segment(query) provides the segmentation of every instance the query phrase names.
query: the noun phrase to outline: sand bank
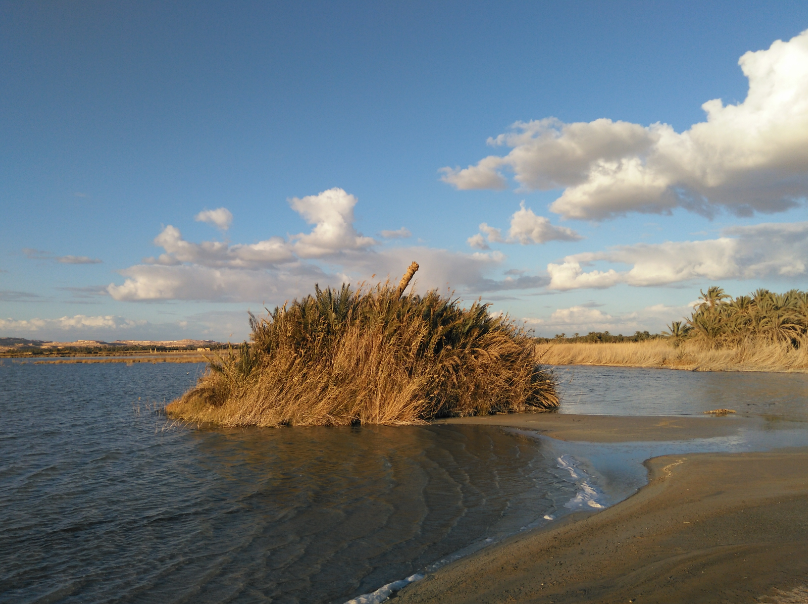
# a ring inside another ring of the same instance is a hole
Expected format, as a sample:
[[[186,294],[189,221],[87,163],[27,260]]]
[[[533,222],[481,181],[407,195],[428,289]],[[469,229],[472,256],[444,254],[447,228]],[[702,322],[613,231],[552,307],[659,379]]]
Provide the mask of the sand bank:
[[[808,583],[808,448],[762,453],[694,454],[659,457],[647,462],[650,483],[629,499],[598,513],[577,513],[555,526],[519,535],[447,566],[399,592],[396,602],[480,603],[485,602],[736,602],[805,602],[806,591],[799,590]],[[605,442],[625,440],[663,440],[721,435],[740,426],[738,418],[638,418],[550,415],[499,416],[471,421],[536,429],[559,438]],[[792,600],[778,590],[791,593]]]
[[[650,416],[636,417],[562,414],[554,413],[534,413],[530,414],[505,414],[490,416],[443,419],[434,423],[490,425],[535,430],[558,440],[597,442],[606,443],[636,441],[647,441],[651,442],[695,439],[732,435],[741,429],[752,425],[753,420],[740,417]]]

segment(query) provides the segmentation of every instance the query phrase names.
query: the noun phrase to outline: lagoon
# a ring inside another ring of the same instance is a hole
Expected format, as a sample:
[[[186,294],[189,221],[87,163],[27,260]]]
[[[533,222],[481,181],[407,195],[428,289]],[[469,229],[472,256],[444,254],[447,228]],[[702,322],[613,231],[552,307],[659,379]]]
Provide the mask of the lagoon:
[[[204,369],[204,365],[39,365],[5,362],[0,370],[0,599],[23,602],[222,602],[344,602],[414,573],[430,571],[448,560],[528,528],[542,526],[578,508],[613,504],[643,484],[642,458],[673,450],[745,450],[805,442],[807,376],[775,374],[717,374],[601,367],[558,367],[563,412],[628,415],[697,414],[719,406],[734,408],[756,425],[738,436],[684,443],[597,445],[559,442],[524,431],[468,425],[223,430],[177,425],[154,410],[186,390]],[[731,417],[703,421],[737,421]]]

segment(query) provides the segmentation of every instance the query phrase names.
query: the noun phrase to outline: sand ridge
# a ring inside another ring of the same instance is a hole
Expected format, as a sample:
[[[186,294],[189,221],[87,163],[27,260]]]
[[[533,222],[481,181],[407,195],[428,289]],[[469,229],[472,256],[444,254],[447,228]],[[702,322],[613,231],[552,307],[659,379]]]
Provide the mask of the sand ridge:
[[[607,443],[622,442],[654,442],[699,439],[733,435],[755,423],[753,419],[741,417],[683,416],[617,416],[564,414],[546,412],[537,413],[502,414],[487,416],[443,419],[433,423],[485,425],[508,427],[539,431],[545,435],[560,440]]]

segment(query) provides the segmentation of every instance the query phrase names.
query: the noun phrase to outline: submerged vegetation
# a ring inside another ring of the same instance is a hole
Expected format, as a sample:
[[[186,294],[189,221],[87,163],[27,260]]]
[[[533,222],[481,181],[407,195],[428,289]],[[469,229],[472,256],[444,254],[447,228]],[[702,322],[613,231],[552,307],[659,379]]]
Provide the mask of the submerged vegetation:
[[[168,406],[168,414],[188,421],[207,421],[231,426],[328,425],[417,423],[437,417],[477,415],[535,409],[551,409],[558,405],[552,375],[538,368],[532,338],[506,317],[489,314],[487,305],[476,302],[464,309],[457,300],[434,292],[400,297],[404,287],[394,288],[387,283],[356,290],[345,284],[339,289],[315,287],[315,293],[269,312],[264,318],[250,316],[251,341],[210,361],[210,369],[188,393]]]
[[[574,364],[617,365],[707,370],[808,371],[808,293],[793,289],[781,295],[761,288],[749,295],[731,298],[720,287],[709,287],[707,292],[701,291],[700,303],[695,306],[689,318],[671,323],[662,335],[623,340],[621,344],[611,340],[580,338],[579,343],[568,343],[563,340],[544,340],[536,346],[543,362],[550,364]]]

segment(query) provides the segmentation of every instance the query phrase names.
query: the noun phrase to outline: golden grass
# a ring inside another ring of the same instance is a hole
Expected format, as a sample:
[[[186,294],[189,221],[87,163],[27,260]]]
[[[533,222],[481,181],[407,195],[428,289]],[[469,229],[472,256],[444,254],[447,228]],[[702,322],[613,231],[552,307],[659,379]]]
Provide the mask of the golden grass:
[[[776,343],[748,340],[734,347],[709,349],[696,342],[685,341],[677,347],[667,340],[652,340],[639,342],[607,343],[549,343],[536,345],[537,354],[542,363],[553,365],[591,365],[665,368],[704,371],[757,371],[780,372],[808,372],[808,344],[796,348],[786,343]]]
[[[506,318],[489,316],[484,305],[474,304],[468,309],[460,309],[456,302],[430,291],[424,298],[411,295],[402,299],[387,283],[366,291],[353,292],[346,286],[340,291],[325,290],[271,312],[264,320],[253,319],[252,343],[211,363],[211,370],[188,392],[165,409],[175,419],[232,426],[388,424],[415,424],[440,416],[480,415],[505,411],[523,411],[555,408],[558,404],[552,375],[537,368],[533,339]]]

